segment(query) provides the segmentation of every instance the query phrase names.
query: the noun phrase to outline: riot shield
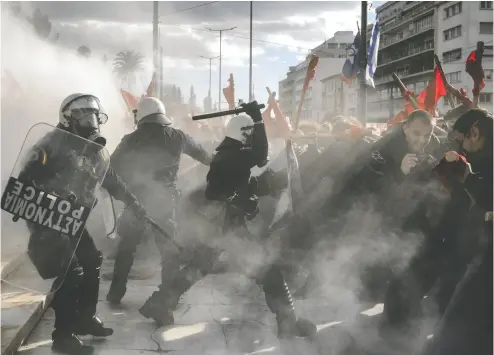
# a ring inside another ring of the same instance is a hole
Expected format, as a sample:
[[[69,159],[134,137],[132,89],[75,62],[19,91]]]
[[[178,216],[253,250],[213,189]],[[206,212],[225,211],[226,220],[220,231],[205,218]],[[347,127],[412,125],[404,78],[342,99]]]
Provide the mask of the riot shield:
[[[109,166],[110,156],[107,150],[100,145],[45,123],[39,123],[30,128],[21,149],[8,180],[3,182],[4,187],[1,201],[2,217],[2,260],[4,257],[3,249],[12,250],[12,245],[17,245],[16,255],[9,256],[17,266],[6,273],[2,262],[2,282],[45,294],[58,289],[66,279],[77,272],[76,268],[80,265],[78,255],[88,243],[85,227],[88,218],[97,200],[96,195],[102,184]]]

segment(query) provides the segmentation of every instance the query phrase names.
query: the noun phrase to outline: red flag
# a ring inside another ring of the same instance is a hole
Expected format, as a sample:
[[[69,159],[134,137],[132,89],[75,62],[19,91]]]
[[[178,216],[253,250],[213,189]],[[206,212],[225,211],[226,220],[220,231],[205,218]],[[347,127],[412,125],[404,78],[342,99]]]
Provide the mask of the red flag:
[[[447,95],[445,84],[442,79],[442,77],[438,67],[435,68],[435,69],[433,78],[429,81],[428,87],[425,90],[421,92],[417,99],[417,103],[422,104],[425,110],[433,114],[435,113],[435,109],[438,101],[440,97]]]
[[[267,133],[270,138],[288,138],[291,131],[291,126],[287,121],[278,103],[275,99],[273,95],[271,95],[268,100],[268,106],[262,114],[263,119],[266,129]],[[271,117],[271,114],[272,110],[275,115],[274,121]]]
[[[223,93],[229,105],[229,109],[234,109],[235,107],[234,87],[234,83],[233,74],[230,74],[230,76],[228,80],[229,84],[230,85],[226,88],[223,88]]]
[[[408,116],[409,113],[405,111],[407,109],[403,109],[405,110],[400,111],[395,117],[387,122],[387,125],[389,125],[393,126],[400,122],[405,121]]]
[[[152,78],[148,86],[146,93],[148,97],[149,97],[153,96],[153,92],[155,84],[156,73],[154,73]]]
[[[485,76],[484,71],[481,64],[480,55],[477,50],[473,50],[470,54],[467,59],[466,63],[466,67],[465,71],[471,76],[474,82],[474,88],[471,90],[476,97],[484,87],[486,82],[484,82]],[[476,92],[476,88],[478,88],[478,92]]]
[[[308,87],[311,80],[313,80],[315,76],[315,72],[319,57],[313,54],[312,53],[311,59],[308,66],[307,73],[306,77],[304,82],[303,91],[307,90]]]
[[[130,93],[121,89],[120,88],[120,92],[128,109],[129,113],[130,112],[134,109],[137,109],[139,99]]]

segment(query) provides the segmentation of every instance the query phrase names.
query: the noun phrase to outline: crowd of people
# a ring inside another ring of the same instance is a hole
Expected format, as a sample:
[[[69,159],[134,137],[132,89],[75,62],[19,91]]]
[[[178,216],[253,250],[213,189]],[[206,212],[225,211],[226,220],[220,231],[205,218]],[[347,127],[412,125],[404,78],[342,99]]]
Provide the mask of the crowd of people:
[[[384,302],[384,311],[378,327],[383,341],[400,343],[399,354],[411,354],[411,344],[417,344],[423,312],[421,301],[426,296],[435,300],[440,317],[431,340],[423,342],[422,355],[492,354],[492,221],[493,169],[492,114],[479,108],[464,110],[442,126],[440,138],[434,118],[427,111],[415,110],[404,120],[379,133],[365,127],[355,117],[329,116],[322,123],[302,122],[286,137],[268,136],[258,102],[242,104],[246,113],[230,118],[224,128],[215,132],[206,124],[182,130],[175,127],[158,98],[146,97],[141,100],[135,114],[136,130],[124,137],[111,156],[111,165],[102,186],[127,206],[120,218],[117,233],[121,236],[116,254],[112,283],[106,299],[112,306],[123,302],[137,247],[148,235],[154,237],[161,256],[161,283],[139,310],[144,317],[154,319],[158,326],[174,325],[173,313],[182,295],[209,273],[233,270],[245,273],[263,289],[267,305],[276,318],[279,338],[313,338],[316,334],[316,324],[297,315],[292,298],[310,298],[329,279],[321,261],[335,259],[343,246],[360,246],[354,260],[345,260],[341,273],[358,281],[352,290],[361,301]],[[76,256],[61,265],[53,306],[56,318],[52,349],[69,354],[90,354],[94,349],[79,340],[78,335],[110,336],[113,332],[96,315],[102,254],[96,248],[90,235],[85,230],[80,241],[71,247]],[[100,129],[104,115],[98,97],[74,93],[61,104],[58,129],[105,145]],[[209,169],[207,175],[196,177],[203,182],[192,191],[178,191],[177,175],[183,153]],[[28,184],[43,185],[39,180],[54,178],[42,171],[61,166],[31,161],[18,178]],[[278,218],[259,210],[264,200],[281,201],[283,194],[289,197],[291,210]],[[219,205],[220,217],[209,218],[179,207],[185,203],[198,207]],[[32,234],[30,248],[42,248],[43,236],[54,231],[29,223]],[[49,140],[36,148],[48,153],[48,161],[59,159],[49,147],[57,140]],[[260,252],[249,254],[237,250],[243,241],[258,245]],[[202,218],[217,228],[192,227],[191,222]],[[261,220],[262,227],[254,232],[249,224]],[[274,166],[282,156],[287,162],[281,169]],[[185,249],[191,256],[183,266]],[[299,283],[301,269],[308,271]],[[67,162],[63,169],[71,170]]]

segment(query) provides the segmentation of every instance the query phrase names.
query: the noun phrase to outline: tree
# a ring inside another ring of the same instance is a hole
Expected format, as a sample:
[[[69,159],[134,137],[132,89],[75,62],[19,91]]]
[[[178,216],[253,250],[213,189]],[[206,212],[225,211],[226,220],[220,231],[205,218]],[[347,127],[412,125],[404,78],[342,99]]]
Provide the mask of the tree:
[[[126,51],[117,53],[113,64],[114,68],[114,72],[119,76],[122,81],[122,84],[125,83],[129,85],[131,80],[135,81],[135,77],[137,72],[143,69],[144,56],[138,52],[130,51]]]
[[[36,33],[42,38],[47,39],[50,35],[52,27],[52,26],[51,22],[47,16],[42,14],[38,7],[36,9],[30,21],[33,26]]]
[[[77,49],[77,53],[81,56],[86,58],[90,58],[92,53],[90,49],[86,46],[81,46]]]

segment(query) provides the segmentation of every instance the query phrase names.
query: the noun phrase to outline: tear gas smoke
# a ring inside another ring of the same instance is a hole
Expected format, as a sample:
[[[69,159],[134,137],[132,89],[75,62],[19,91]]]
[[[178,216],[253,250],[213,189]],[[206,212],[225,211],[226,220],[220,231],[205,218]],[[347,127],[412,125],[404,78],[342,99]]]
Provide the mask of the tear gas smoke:
[[[107,139],[107,149],[111,153],[123,135],[131,130],[132,126],[126,122],[126,108],[118,90],[112,71],[111,64],[107,65],[97,59],[79,57],[76,53],[76,49],[80,44],[75,44],[73,49],[62,48],[51,42],[39,38],[29,23],[13,16],[7,6],[2,6],[1,36],[2,81],[1,94],[1,168],[2,192],[5,186],[22,146],[25,137],[30,127],[42,121],[54,126],[58,124],[60,104],[64,98],[73,93],[79,92],[93,94],[99,98],[109,117],[108,123],[102,126],[102,133]],[[2,212],[2,226],[3,236],[2,251],[12,254],[13,238],[7,239],[8,232],[25,232],[24,223],[13,223],[6,221],[12,217]],[[21,252],[26,251],[27,241],[19,237],[15,243]]]

